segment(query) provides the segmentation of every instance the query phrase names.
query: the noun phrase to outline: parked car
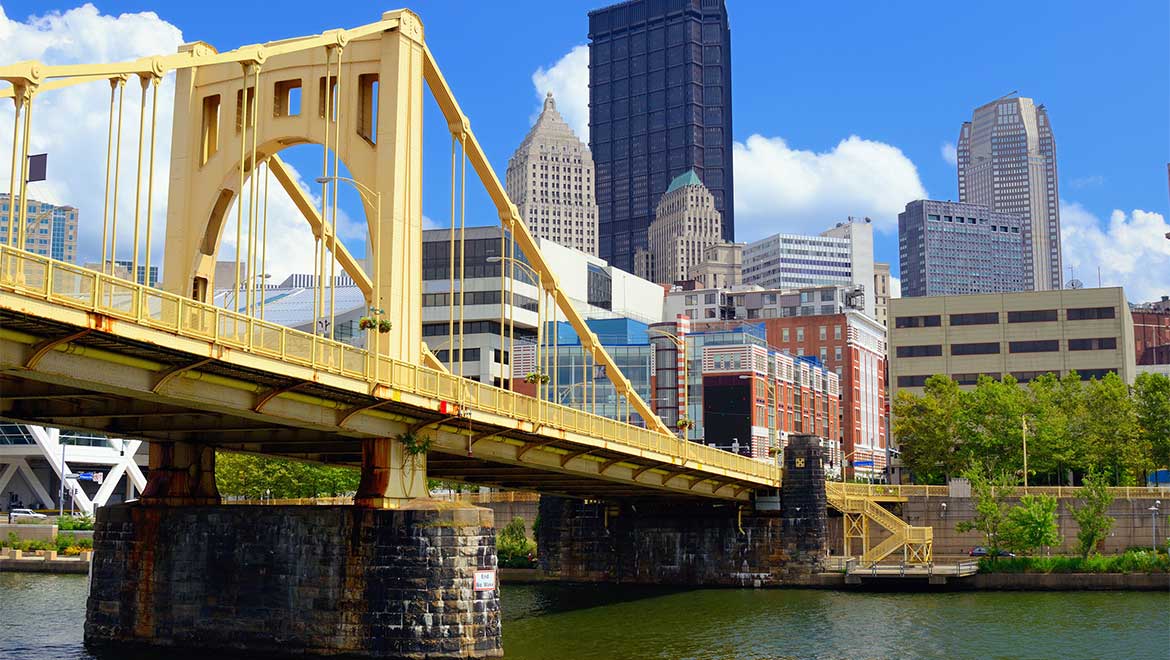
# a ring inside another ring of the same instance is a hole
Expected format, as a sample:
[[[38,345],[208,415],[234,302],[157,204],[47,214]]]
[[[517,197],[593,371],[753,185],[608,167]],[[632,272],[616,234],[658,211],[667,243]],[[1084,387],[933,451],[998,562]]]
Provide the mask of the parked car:
[[[988,548],[982,546],[978,546],[971,549],[968,556],[975,557],[983,557],[990,556],[990,552]],[[1003,557],[1013,557],[1017,556],[1013,553],[1001,549],[997,551],[996,556]]]
[[[45,514],[38,513],[30,509],[24,508],[14,508],[9,513],[9,522],[14,522],[19,519],[31,519],[35,520],[48,519]]]

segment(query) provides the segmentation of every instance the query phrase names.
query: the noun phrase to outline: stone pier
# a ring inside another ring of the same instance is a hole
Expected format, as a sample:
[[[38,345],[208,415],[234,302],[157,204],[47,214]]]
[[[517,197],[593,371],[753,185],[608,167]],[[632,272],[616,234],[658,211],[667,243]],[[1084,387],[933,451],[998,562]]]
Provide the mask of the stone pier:
[[[741,586],[814,585],[828,553],[822,453],[814,436],[793,436],[786,454],[786,475],[777,510],[773,493],[770,507],[702,500],[681,500],[664,497],[601,502],[545,496],[540,501],[538,536],[541,567],[547,574],[571,581],[682,585]]]
[[[205,651],[245,651],[251,654],[409,658],[478,658],[502,656],[493,518],[490,510],[418,498],[395,510],[336,506],[303,507],[119,505],[100,508],[96,520],[95,551],[85,629],[86,645],[95,648],[167,647]]]

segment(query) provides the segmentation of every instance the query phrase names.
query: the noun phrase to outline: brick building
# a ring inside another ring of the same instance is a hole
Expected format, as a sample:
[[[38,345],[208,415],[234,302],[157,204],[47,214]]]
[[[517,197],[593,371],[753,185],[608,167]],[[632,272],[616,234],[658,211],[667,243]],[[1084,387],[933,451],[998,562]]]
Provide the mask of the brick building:
[[[1135,343],[1136,365],[1170,364],[1170,309],[1163,310],[1151,309],[1132,309]]]

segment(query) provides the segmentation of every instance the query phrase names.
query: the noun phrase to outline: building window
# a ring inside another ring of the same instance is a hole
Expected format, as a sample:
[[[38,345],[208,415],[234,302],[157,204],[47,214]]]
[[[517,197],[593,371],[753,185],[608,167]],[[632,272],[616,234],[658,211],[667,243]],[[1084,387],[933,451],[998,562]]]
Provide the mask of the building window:
[[[1056,309],[1048,310],[1008,311],[1008,323],[1052,322],[1058,320],[1058,314]]]
[[[895,328],[901,328],[937,327],[941,326],[941,315],[926,315],[924,316],[900,316],[895,318]]]
[[[898,387],[924,387],[926,380],[931,376],[925,375],[913,375],[909,376],[899,376],[897,380]]]
[[[982,313],[950,314],[950,326],[956,326],[990,324],[995,324],[999,323],[999,316],[998,312],[986,312]]]
[[[1009,342],[1009,353],[1015,353],[1054,352],[1059,351],[1059,340],[1053,339],[1051,340],[1041,340],[1017,341]]]
[[[951,354],[957,356],[970,355],[996,354],[1000,353],[1000,344],[997,342],[985,342],[981,343],[973,343],[951,344]]]
[[[804,327],[798,327],[797,329],[796,342],[803,342],[805,337]]]
[[[823,341],[827,340],[827,326],[819,326],[819,340]]]
[[[839,340],[842,338],[841,325],[834,325],[834,339]]]
[[[1107,368],[1105,369],[1096,369],[1076,370],[1077,373],[1081,380],[1084,381],[1095,379],[1103,379],[1108,374],[1112,373],[1116,374],[1117,373],[1116,369]]]
[[[1112,350],[1117,348],[1117,341],[1115,337],[1108,337],[1104,338],[1094,338],[1068,339],[1068,350],[1073,351],[1096,350]]]
[[[1058,378],[1060,374],[1049,371],[1015,371],[1010,374],[1020,383],[1027,383],[1046,374],[1052,374]]]
[[[1115,318],[1115,307],[1092,307],[1090,308],[1069,308],[1067,311],[1067,319],[1071,321],[1109,319]]]
[[[782,342],[790,342],[790,332],[789,328],[782,328]]]
[[[942,345],[938,344],[932,345],[922,345],[898,346],[896,350],[896,357],[901,358],[934,357],[938,357],[942,355]]]
[[[954,381],[960,385],[973,385],[977,384],[978,380],[981,376],[986,376],[995,380],[1000,380],[1000,373],[959,373],[951,376]]]

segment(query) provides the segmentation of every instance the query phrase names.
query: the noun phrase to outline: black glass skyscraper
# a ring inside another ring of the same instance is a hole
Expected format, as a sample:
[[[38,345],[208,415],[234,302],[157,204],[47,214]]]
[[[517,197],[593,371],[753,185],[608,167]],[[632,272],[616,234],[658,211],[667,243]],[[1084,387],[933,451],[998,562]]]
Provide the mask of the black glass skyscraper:
[[[590,64],[590,144],[596,168],[595,180],[599,218],[599,256],[618,267],[632,272],[634,250],[647,246],[647,230],[654,217],[656,206],[673,177],[693,168],[714,197],[721,215],[724,238],[730,242],[734,235],[732,158],[731,56],[727,11],[723,0],[634,0],[589,12]]]

